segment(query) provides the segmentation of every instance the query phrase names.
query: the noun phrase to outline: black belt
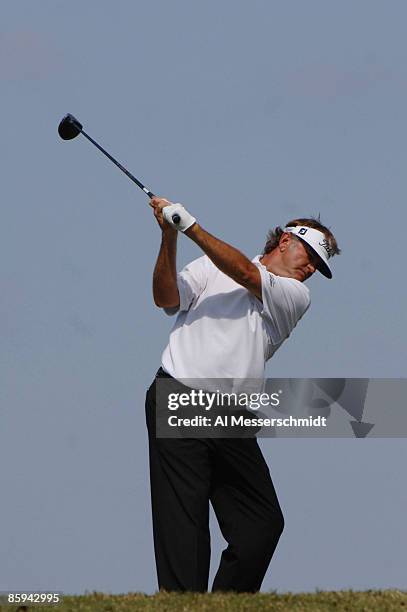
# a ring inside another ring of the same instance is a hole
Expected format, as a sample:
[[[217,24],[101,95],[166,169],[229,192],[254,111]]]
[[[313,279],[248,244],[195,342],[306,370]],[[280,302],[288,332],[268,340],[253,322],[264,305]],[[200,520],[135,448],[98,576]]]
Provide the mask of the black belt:
[[[161,366],[156,373],[156,378],[174,378],[166,372]]]

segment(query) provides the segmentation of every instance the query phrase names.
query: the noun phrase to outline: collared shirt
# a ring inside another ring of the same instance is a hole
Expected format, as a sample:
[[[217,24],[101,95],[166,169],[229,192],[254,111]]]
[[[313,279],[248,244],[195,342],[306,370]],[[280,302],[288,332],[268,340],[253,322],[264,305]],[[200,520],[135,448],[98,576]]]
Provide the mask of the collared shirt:
[[[264,379],[265,364],[290,334],[310,305],[309,289],[297,279],[278,276],[270,272],[260,263],[258,254],[252,261],[259,268],[262,287],[262,301],[249,291],[218,269],[208,257],[204,255],[185,266],[177,276],[177,282],[180,298],[179,308],[164,309],[167,314],[178,314],[162,357],[162,368],[176,379]]]

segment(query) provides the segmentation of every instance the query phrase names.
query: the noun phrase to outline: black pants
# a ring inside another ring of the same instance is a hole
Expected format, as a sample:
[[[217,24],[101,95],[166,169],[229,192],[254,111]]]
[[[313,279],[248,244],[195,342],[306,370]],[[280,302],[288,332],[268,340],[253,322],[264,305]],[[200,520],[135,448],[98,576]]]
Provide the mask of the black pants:
[[[149,439],[150,474],[154,545],[159,588],[171,591],[207,591],[210,557],[209,500],[213,507],[222,533],[229,546],[223,551],[212,590],[247,592],[258,592],[284,526],[284,520],[268,468],[255,438],[211,439],[175,438],[156,438],[155,431],[156,402],[155,397],[155,379],[146,394],[146,417]],[[160,369],[156,376],[165,376],[164,371]]]

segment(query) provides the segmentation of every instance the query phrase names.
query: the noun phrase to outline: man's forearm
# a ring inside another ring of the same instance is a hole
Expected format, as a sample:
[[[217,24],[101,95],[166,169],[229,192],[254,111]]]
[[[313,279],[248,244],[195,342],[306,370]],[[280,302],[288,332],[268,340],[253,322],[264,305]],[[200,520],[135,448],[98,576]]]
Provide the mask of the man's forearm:
[[[257,270],[255,265],[242,253],[234,247],[222,241],[209,233],[196,223],[184,233],[197,244],[220,270],[237,282],[244,285],[254,270]]]
[[[179,294],[177,284],[176,255],[177,241],[177,231],[162,231],[162,239],[160,249],[154,270],[153,277],[153,295],[155,304],[160,307],[171,307],[179,305]]]

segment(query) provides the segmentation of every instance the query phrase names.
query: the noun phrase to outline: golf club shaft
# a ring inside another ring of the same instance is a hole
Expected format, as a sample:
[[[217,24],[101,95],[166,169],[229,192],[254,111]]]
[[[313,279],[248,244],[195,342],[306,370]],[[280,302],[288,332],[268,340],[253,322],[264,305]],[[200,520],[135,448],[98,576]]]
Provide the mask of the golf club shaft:
[[[149,198],[153,198],[154,194],[148,189],[135,177],[114,158],[93,139],[82,129],[81,133],[93,144],[106,156],[124,173],[146,193]]]
[[[87,139],[107,157],[111,161],[147,195],[151,199],[156,196],[146,187],[123,166],[111,155],[92,138],[84,131],[81,123],[72,115],[69,112],[61,121],[58,127],[58,133],[63,140],[70,140],[77,137],[81,133]],[[173,224],[179,224],[181,219],[179,215],[176,212],[172,217]]]
[[[156,196],[146,187],[124,167],[112,156],[104,149],[81,128],[81,133],[86,138],[93,144],[119,168],[127,176],[138,186],[143,190],[150,199]],[[172,217],[173,223],[178,224],[180,220],[179,214],[174,214]]]

